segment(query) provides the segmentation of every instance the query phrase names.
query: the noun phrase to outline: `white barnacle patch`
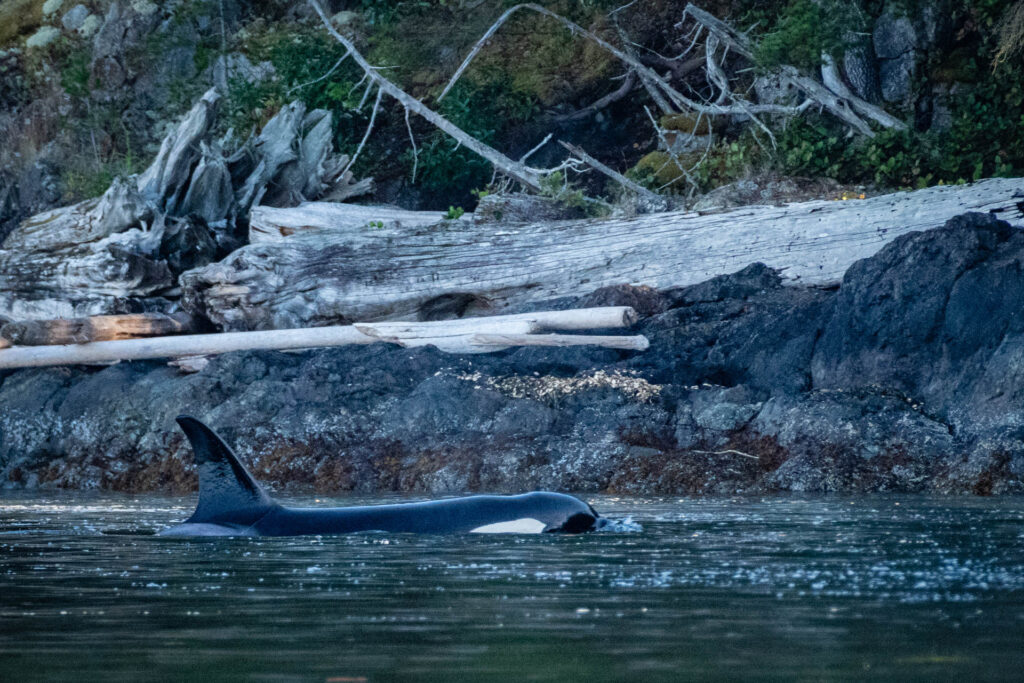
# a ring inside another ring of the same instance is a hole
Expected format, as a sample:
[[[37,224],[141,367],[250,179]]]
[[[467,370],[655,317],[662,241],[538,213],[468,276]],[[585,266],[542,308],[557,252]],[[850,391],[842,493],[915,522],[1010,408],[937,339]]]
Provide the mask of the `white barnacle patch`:
[[[618,370],[610,371],[601,370],[574,377],[539,376],[535,377],[516,375],[505,377],[489,377],[480,372],[457,374],[457,378],[494,389],[512,398],[529,398],[537,400],[554,400],[583,391],[596,388],[611,388],[619,391],[635,401],[648,402],[660,394],[664,386],[649,383],[635,372]]]
[[[546,525],[542,522],[533,518],[523,518],[519,519],[495,523],[479,527],[471,530],[471,533],[508,533],[531,534],[541,533],[545,529]]]

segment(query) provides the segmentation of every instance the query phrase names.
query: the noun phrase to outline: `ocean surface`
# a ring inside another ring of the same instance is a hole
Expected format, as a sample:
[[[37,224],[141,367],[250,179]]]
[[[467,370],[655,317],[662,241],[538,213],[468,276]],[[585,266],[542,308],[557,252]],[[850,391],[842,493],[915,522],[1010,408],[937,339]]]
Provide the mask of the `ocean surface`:
[[[1024,498],[855,497],[641,498],[581,496],[618,523],[615,530],[579,536],[361,534],[341,537],[166,539],[152,534],[189,516],[195,499],[60,492],[0,492],[0,681],[396,681],[1021,680],[1024,676]],[[310,506],[396,502],[396,497],[283,498],[283,502]]]

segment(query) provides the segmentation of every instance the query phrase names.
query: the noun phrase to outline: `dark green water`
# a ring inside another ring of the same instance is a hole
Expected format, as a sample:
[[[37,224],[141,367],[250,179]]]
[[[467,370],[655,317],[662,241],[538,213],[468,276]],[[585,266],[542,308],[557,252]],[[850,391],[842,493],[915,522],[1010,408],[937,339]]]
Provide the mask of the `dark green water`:
[[[189,515],[192,500],[52,493],[31,495],[4,493],[0,495],[0,681],[113,681],[212,680],[300,681],[479,680],[541,681],[736,680],[1021,680],[1024,672],[1024,499],[861,498],[669,499],[591,498],[596,508],[612,517],[635,519],[644,529],[572,537],[363,535],[329,538],[179,540],[132,533],[160,529]],[[367,499],[304,500],[302,504],[366,504]]]

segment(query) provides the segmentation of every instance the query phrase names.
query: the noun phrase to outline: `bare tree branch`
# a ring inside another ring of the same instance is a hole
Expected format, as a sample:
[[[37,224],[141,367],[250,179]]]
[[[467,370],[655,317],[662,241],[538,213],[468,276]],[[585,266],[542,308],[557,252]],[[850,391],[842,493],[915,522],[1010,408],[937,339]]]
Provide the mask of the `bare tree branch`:
[[[846,89],[844,93],[838,94],[811,78],[800,74],[798,70],[791,66],[783,66],[777,70],[785,81],[804,92],[808,96],[859,133],[872,138],[874,133],[866,122],[851,110],[851,106],[862,114],[886,127],[900,129],[905,129],[906,125],[883,110],[856,97]],[[692,18],[720,41],[750,61],[754,61],[755,57],[749,38],[745,35],[740,33],[723,21],[692,4],[688,4],[684,12],[684,19],[688,16]],[[807,108],[802,105],[797,110],[802,111]]]
[[[350,40],[336,30],[318,0],[308,0],[310,5],[318,15],[329,33],[351,53],[352,58],[364,72],[370,81],[376,84],[380,91],[396,100],[404,107],[412,111],[455,139],[459,143],[485,159],[502,172],[520,183],[537,191],[541,190],[540,178],[542,174],[515,161],[473,137],[444,117],[426,106],[379,73],[378,69],[369,63]]]
[[[383,90],[378,88],[376,98],[368,125],[364,135],[361,141],[349,162],[345,167],[341,174],[342,176],[350,170],[354,165],[359,155],[363,149],[371,134],[375,124],[375,120],[379,109],[383,94]]]
[[[646,201],[653,208],[663,209],[667,208],[667,199],[636,183],[592,157],[581,148],[563,141],[558,141],[562,146],[585,163],[613,180],[624,188]]]
[[[548,143],[552,138],[554,133],[549,133],[542,141],[530,150],[520,158],[520,162],[525,163],[527,159],[538,151]]]
[[[636,84],[636,73],[630,70],[625,76],[622,84],[619,88],[597,100],[590,105],[573,113],[557,117],[555,121],[562,122],[571,122],[584,119],[592,115],[617,101],[621,100],[632,91]]]
[[[404,108],[404,117],[413,153],[413,167],[411,177],[411,182],[415,184],[418,167],[418,150],[410,122],[409,117],[409,108]]]
[[[529,10],[553,19],[565,26],[573,33],[593,42],[632,68],[643,81],[647,81],[657,86],[657,90],[675,106],[682,110],[688,110],[714,115],[749,114],[768,113],[772,114],[793,115],[801,111],[798,107],[772,104],[750,104],[745,107],[701,103],[685,96],[677,90],[664,78],[637,58],[612,45],[602,38],[567,19],[539,5],[528,3],[514,6],[505,12],[474,46],[469,54],[449,81],[443,93],[447,93],[501,25],[507,22],[508,18],[520,10]]]

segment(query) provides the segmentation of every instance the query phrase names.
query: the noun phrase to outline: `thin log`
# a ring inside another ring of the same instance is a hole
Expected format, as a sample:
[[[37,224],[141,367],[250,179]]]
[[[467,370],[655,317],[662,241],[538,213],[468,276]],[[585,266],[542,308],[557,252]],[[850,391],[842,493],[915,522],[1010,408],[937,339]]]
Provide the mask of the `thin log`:
[[[391,331],[406,331],[411,337],[385,337],[380,326],[371,324],[212,334],[96,342],[72,345],[21,347],[0,350],[0,369],[103,363],[161,358],[183,358],[249,350],[299,350],[320,347],[332,347],[388,341],[405,346],[433,344],[446,351],[464,353],[492,352],[509,346],[530,345],[597,345],[618,348],[638,349],[642,344],[636,340],[623,342],[621,337],[581,336],[565,341],[566,335],[538,335],[539,343],[532,335],[519,333],[499,335],[485,334],[506,324],[505,329],[579,329],[585,325],[604,328],[629,324],[637,318],[634,310],[628,307],[606,307],[566,311],[550,311],[510,316],[424,323],[407,323],[391,326]],[[447,328],[456,330],[456,336],[444,336]],[[359,327],[372,331],[379,336],[366,335]],[[186,367],[194,367],[195,363],[182,363]],[[426,334],[433,330],[433,338]]]
[[[14,368],[70,365],[219,354],[237,351],[269,349],[286,350],[374,343],[379,340],[364,335],[350,325],[318,328],[168,337],[98,342],[76,345],[16,347],[0,351],[0,369]]]
[[[631,306],[613,306],[573,309],[558,311],[543,311],[521,314],[515,314],[499,317],[509,320],[529,320],[535,322],[539,330],[559,330],[563,331],[578,330],[623,328],[631,326],[638,321],[638,315]],[[498,316],[493,316],[489,319],[494,320]]]
[[[151,314],[106,315],[81,318],[46,320],[33,320],[7,323],[0,330],[0,336],[13,345],[26,346],[58,345],[154,337],[182,334],[195,331],[195,322],[191,315],[181,313],[171,315]]]
[[[382,340],[412,346],[431,344],[443,339],[483,334],[510,335],[527,335],[550,330],[570,331],[623,328],[635,324],[638,318],[636,311],[628,306],[613,307],[599,307],[558,311],[542,311],[533,313],[478,317],[428,322],[388,322],[354,323],[354,327],[364,334]]]
[[[478,332],[488,332],[498,334],[530,334],[539,331],[539,327],[534,321],[524,320],[488,320],[488,318],[471,318],[465,319],[429,323],[384,322],[376,323],[357,323],[353,326],[362,333],[382,340],[391,342],[442,339],[446,337],[461,337]]]
[[[506,348],[516,346],[552,346],[557,347],[580,346],[597,346],[625,350],[643,351],[649,348],[649,341],[644,335],[626,336],[595,336],[550,334],[538,335],[504,334],[477,334],[472,336],[471,343],[475,345],[485,347],[492,346]]]
[[[466,296],[480,302],[467,309],[471,313],[497,313],[552,298],[585,295],[600,287],[625,283],[662,288],[694,284],[723,273],[736,272],[756,260],[783,271],[788,280],[811,284],[836,283],[854,261],[871,256],[893,239],[912,231],[938,227],[956,215],[971,211],[989,212],[1016,225],[1024,225],[1019,196],[1024,192],[1024,179],[991,179],[965,186],[944,186],[848,201],[812,201],[779,206],[748,206],[716,213],[671,212],[602,220],[556,221],[498,226],[453,220],[430,229],[331,231],[329,222],[322,223],[312,211],[307,216],[300,206],[290,218],[321,230],[318,239],[287,239],[242,247],[220,262],[181,275],[185,308],[203,313],[224,330],[285,328],[325,324],[339,320],[364,321],[414,319],[440,297]]]
[[[1,338],[0,339],[0,349],[2,349],[9,348],[12,344],[8,340]]]

